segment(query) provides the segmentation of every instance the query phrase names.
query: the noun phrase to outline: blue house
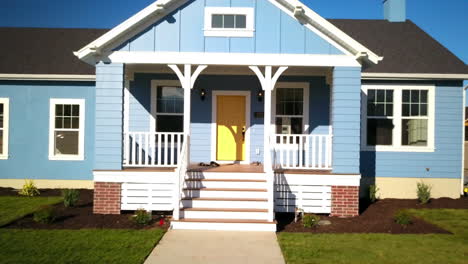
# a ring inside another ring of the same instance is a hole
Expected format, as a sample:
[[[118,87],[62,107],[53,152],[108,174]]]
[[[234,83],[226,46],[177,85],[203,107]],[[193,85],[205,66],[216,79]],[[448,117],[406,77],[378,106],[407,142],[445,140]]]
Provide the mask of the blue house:
[[[94,188],[94,212],[100,214],[118,214],[123,210],[173,211],[172,229],[248,230],[275,231],[274,212],[294,212],[298,210],[342,217],[358,216],[359,197],[366,195],[369,185],[376,184],[381,198],[416,198],[416,183],[422,182],[431,185],[433,197],[459,197],[462,191],[464,124],[463,80],[468,79],[468,66],[406,17],[404,0],[383,0],[384,20],[325,19],[297,0],[159,0],[111,30],[81,29],[0,28],[2,57],[0,64],[0,186],[20,188],[25,179],[33,179],[40,188]]]

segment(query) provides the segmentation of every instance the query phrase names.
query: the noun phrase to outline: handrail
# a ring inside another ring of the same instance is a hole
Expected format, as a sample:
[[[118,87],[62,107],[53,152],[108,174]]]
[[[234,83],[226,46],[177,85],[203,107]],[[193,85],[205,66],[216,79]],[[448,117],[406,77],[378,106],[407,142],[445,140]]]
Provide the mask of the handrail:
[[[189,149],[190,143],[190,136],[187,134],[185,140],[182,146],[182,149],[180,153],[180,161],[178,166],[176,170],[175,179],[174,197],[173,198],[174,203],[173,205],[174,209],[173,214],[173,220],[180,220],[180,204],[186,175],[190,161]]]

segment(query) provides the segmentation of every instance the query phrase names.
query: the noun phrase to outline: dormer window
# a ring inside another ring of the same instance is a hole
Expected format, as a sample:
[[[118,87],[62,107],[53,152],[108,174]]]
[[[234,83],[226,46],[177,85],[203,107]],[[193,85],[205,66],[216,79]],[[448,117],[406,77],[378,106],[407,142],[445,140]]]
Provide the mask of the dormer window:
[[[219,7],[207,7],[205,10],[205,26],[204,35],[208,37],[253,37],[254,27],[254,12],[253,8],[241,8]]]

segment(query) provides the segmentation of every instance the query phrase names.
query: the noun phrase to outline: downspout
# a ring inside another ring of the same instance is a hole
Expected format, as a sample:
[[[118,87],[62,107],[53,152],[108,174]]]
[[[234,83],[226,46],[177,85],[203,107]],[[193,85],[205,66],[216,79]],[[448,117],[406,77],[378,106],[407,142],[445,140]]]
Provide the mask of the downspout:
[[[468,87],[468,85],[466,85],[463,89],[463,115],[462,137],[462,164],[461,181],[460,185],[461,185],[460,191],[461,195],[464,195],[464,185],[465,161],[465,127],[466,113],[465,109],[466,99],[466,94]]]

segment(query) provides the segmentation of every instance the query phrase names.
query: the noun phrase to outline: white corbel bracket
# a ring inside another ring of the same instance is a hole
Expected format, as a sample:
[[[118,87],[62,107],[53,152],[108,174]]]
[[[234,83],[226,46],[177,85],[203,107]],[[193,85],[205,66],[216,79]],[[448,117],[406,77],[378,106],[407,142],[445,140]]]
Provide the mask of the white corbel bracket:
[[[273,90],[275,85],[279,78],[288,68],[287,66],[282,66],[278,68],[276,72],[272,75],[272,66],[265,66],[265,74],[263,74],[258,66],[249,66],[249,67],[257,76],[261,84],[263,90]]]
[[[174,64],[169,64],[168,67],[172,69],[178,77],[181,83],[182,88],[187,89],[193,89],[196,80],[203,70],[207,68],[207,65],[198,65],[198,66],[192,74],[191,68],[191,64],[185,64],[184,67],[184,73],[180,70],[178,66]]]

